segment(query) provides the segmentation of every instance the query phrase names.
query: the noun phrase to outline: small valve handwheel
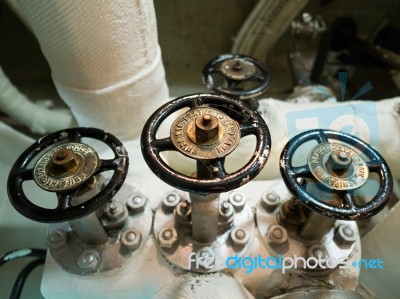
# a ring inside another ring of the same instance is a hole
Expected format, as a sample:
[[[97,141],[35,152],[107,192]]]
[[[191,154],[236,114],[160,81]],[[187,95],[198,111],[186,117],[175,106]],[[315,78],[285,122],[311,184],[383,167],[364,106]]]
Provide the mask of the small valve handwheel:
[[[239,187],[254,178],[261,170],[265,164],[270,152],[271,139],[268,128],[261,116],[256,112],[248,108],[241,102],[221,95],[211,94],[195,94],[178,98],[166,104],[153,113],[144,126],[141,138],[141,148],[145,160],[153,172],[164,181],[177,188],[191,192],[202,193],[216,193],[225,192]],[[239,143],[240,138],[253,134],[256,138],[256,149],[250,161],[240,169],[229,174],[224,170],[225,157],[235,149]],[[177,151],[190,158],[195,159],[202,170],[201,178],[188,176],[178,172],[169,167],[159,154],[164,151]],[[169,115],[185,107],[191,108],[190,110],[178,117],[171,126],[170,137],[157,139],[156,135],[160,126]]]
[[[56,132],[41,138],[24,151],[15,163],[10,172],[7,185],[9,198],[16,210],[26,217],[39,222],[49,223],[66,221],[81,217],[94,211],[113,196],[119,189],[124,181],[127,174],[128,164],[127,152],[121,142],[114,136],[99,129],[91,128],[71,128]],[[28,199],[23,190],[22,183],[33,179],[39,187],[50,192],[57,192],[58,204],[54,210],[38,206]],[[97,194],[83,203],[74,205],[73,200],[82,186],[89,182],[96,175],[106,171],[114,171],[105,187]],[[96,151],[88,145],[80,142],[82,138],[92,138],[103,142],[112,150],[115,155],[113,159],[100,159]],[[40,157],[33,168],[29,167],[30,162],[45,149],[50,149]],[[54,147],[55,143],[62,143]]]
[[[225,54],[219,56],[208,63],[203,70],[203,81],[209,89],[213,90],[218,93],[223,94],[238,99],[248,99],[253,98],[263,93],[270,83],[271,77],[270,73],[265,64],[253,58],[247,56],[234,54]],[[222,84],[218,85],[213,76],[221,77],[223,80]]]
[[[295,197],[304,205],[314,211],[335,219],[356,220],[370,217],[382,210],[389,200],[393,189],[393,183],[390,169],[380,154],[367,143],[353,136],[338,131],[324,130],[311,130],[300,134],[291,139],[285,146],[281,155],[280,169],[284,182]],[[377,193],[370,201],[363,205],[357,204],[354,197],[353,190],[360,188],[365,184],[371,171],[379,175],[379,189]],[[311,179],[321,184],[325,190],[329,190],[339,201],[338,205],[319,200],[305,190],[307,184],[299,184],[298,178]],[[303,144],[315,140],[319,143],[311,150],[305,165],[298,167],[292,166],[292,159],[297,149]],[[362,153],[368,160],[367,162],[355,149]]]

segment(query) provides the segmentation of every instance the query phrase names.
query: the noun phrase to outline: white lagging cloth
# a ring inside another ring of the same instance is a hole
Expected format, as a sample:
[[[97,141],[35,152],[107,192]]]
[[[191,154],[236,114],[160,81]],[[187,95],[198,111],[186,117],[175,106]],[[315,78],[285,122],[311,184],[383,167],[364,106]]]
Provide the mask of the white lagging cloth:
[[[143,0],[101,1],[94,0],[76,1],[65,0],[45,1],[17,0],[23,13],[39,41],[43,52],[51,67],[52,75],[58,91],[63,99],[71,109],[80,126],[92,126],[106,130],[123,140],[127,140],[137,138],[146,119],[164,101],[168,99],[168,93],[158,40],[155,13],[152,1]]]

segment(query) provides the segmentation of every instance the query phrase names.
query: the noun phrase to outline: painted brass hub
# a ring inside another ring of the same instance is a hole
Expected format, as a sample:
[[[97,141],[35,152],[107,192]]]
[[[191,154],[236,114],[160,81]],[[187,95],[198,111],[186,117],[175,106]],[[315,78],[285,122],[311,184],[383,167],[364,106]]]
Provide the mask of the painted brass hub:
[[[369,174],[369,170],[365,161],[351,148],[341,144],[335,143],[321,143],[314,147],[308,155],[308,165],[314,177],[325,186],[335,190],[353,190],[359,188],[365,184]]]
[[[99,158],[95,150],[87,145],[79,143],[68,143],[57,146],[45,153],[37,162],[34,168],[34,179],[41,188],[48,191],[63,191],[75,188],[90,179],[95,171],[99,166]]]
[[[223,62],[220,67],[220,70],[223,75],[230,79],[239,81],[246,80],[254,76],[256,72],[256,68],[255,65],[242,59],[232,59]]]
[[[190,110],[177,118],[171,126],[170,135],[172,141],[178,151],[187,156],[196,159],[208,160],[226,156],[232,152],[238,145],[240,140],[240,132],[238,123],[227,115],[219,110],[207,107],[199,107]]]

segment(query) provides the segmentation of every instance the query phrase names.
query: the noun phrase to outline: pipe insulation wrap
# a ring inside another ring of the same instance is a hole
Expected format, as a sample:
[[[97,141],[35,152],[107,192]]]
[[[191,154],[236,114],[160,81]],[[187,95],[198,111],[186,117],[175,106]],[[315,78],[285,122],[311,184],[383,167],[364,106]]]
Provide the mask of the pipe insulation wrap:
[[[302,10],[309,0],[260,0],[254,8],[240,29],[234,41],[232,48],[232,52],[248,55],[264,61],[268,54],[268,53],[286,30],[292,21]]]
[[[18,0],[22,10],[40,43],[43,52],[50,65],[54,82],[59,93],[75,115],[78,125],[97,127],[111,132],[123,140],[137,138],[144,123],[153,111],[168,99],[168,92],[158,39],[154,6],[152,1],[138,0],[104,1],[100,3],[95,0],[75,1],[61,0],[44,2],[40,1]]]
[[[72,116],[69,112],[65,111],[50,110],[40,106],[32,102],[13,85],[0,67],[0,110],[12,118],[28,127],[33,133],[44,134],[70,127],[75,122]]]

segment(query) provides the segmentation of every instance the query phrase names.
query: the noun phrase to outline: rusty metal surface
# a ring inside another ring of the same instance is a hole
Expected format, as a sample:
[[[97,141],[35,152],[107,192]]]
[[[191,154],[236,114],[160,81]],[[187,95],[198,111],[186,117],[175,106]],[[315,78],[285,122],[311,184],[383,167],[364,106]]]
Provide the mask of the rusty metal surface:
[[[99,166],[100,161],[98,156],[94,149],[85,144],[79,143],[67,143],[58,146],[50,150],[39,159],[34,168],[34,179],[37,185],[43,189],[49,191],[64,191],[76,188],[90,179],[95,171]],[[57,163],[57,157],[61,157],[59,153],[65,153],[66,155],[62,160],[66,162],[62,164],[59,158]],[[76,161],[75,165],[70,163],[75,160]]]
[[[322,143],[315,146],[310,152],[308,158],[308,166],[313,176],[320,182],[327,187],[336,190],[340,190],[344,191],[357,189],[364,185],[368,178],[369,172],[367,164],[362,158],[362,157],[349,147],[345,145],[337,143]],[[338,169],[341,165],[344,169]],[[335,164],[334,166],[330,164]]]
[[[177,118],[171,126],[170,136],[173,144],[178,151],[187,156],[194,159],[209,160],[224,157],[231,153],[238,146],[240,139],[240,130],[237,122],[221,111],[207,107],[199,107],[190,110]],[[199,125],[199,118],[211,116],[211,121],[210,130],[206,131],[201,122]],[[197,132],[204,133],[201,135]]]

